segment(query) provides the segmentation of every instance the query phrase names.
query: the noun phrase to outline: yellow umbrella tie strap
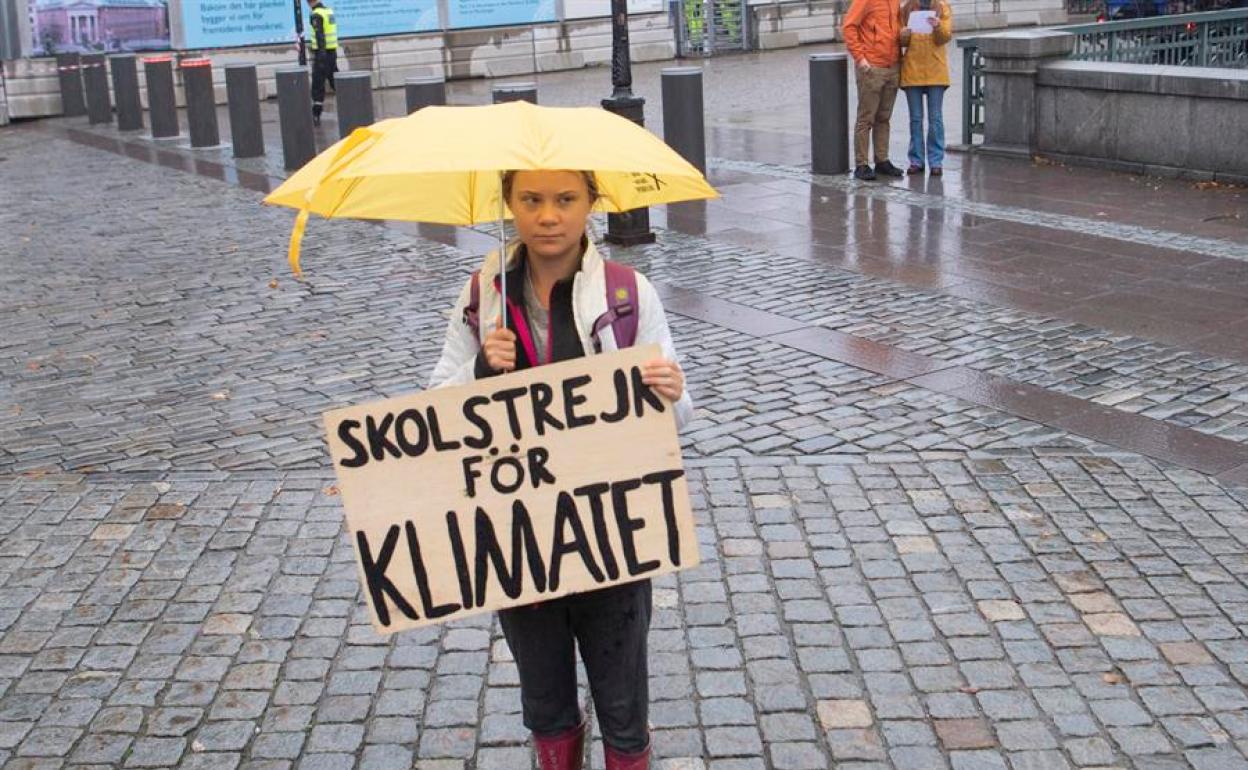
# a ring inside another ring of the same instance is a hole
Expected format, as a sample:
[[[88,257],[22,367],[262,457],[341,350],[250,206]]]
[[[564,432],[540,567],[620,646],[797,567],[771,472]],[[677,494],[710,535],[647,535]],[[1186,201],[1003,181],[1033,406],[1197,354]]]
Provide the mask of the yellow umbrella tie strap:
[[[305,206],[299,210],[291,234],[288,250],[288,260],[296,278],[301,277],[300,256],[300,249],[301,243],[309,216],[309,209]]]
[[[354,130],[338,150],[333,163],[321,179],[306,192],[303,206],[300,209],[293,227],[288,248],[288,260],[296,278],[301,277],[300,255],[301,244],[309,216],[312,199],[323,182],[328,179],[338,170],[338,166],[348,154],[352,150],[364,142],[375,138],[368,127],[361,127]]]

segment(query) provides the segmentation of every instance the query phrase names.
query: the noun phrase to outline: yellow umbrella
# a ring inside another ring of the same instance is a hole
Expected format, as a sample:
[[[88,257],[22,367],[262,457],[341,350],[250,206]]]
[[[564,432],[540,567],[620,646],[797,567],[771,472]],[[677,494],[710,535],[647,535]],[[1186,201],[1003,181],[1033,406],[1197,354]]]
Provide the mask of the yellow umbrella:
[[[357,130],[316,157],[265,198],[264,202],[299,209],[288,253],[293,271],[299,275],[299,245],[309,212],[328,217],[399,220],[461,225],[499,220],[507,216],[501,194],[501,175],[506,170],[582,170],[594,172],[600,194],[599,211],[619,212],[652,205],[718,197],[701,173],[652,133],[626,119],[597,108],[544,108],[523,101],[496,105],[471,107],[428,107],[406,117],[385,120]]]

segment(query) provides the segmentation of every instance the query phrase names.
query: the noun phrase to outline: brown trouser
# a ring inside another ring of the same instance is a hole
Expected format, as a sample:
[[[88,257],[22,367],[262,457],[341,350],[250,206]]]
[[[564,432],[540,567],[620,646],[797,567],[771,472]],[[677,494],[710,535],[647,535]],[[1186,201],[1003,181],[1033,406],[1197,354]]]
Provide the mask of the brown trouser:
[[[855,67],[858,103],[854,139],[855,166],[869,165],[869,135],[874,131],[874,155],[876,164],[889,159],[890,120],[897,95],[899,84],[900,67],[885,68],[873,66],[865,72]]]

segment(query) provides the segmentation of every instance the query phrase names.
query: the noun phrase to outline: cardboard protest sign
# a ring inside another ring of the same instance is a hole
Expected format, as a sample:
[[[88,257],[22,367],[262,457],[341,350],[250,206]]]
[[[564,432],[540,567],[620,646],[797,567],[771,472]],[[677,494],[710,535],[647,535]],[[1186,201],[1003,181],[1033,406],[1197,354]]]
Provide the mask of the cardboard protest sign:
[[[363,586],[378,631],[386,633],[664,574],[698,563],[697,545],[672,405],[641,383],[640,365],[661,355],[657,345],[554,364],[473,383],[327,412],[323,418]]]

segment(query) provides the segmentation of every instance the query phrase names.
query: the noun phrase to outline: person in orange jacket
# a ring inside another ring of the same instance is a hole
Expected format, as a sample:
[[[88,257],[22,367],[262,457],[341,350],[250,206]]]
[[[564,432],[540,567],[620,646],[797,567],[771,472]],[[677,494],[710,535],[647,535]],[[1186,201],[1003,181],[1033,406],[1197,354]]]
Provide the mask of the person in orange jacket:
[[[946,0],[908,0],[902,8],[902,18],[908,20],[913,11],[930,11],[936,14],[925,19],[930,32],[916,32],[906,29],[903,33],[903,42],[906,46],[902,61],[900,84],[906,96],[910,119],[909,174],[918,175],[929,169],[932,176],[942,176],[945,151],[945,136],[943,116],[943,95],[951,83],[946,50],[952,36],[952,17],[950,5]],[[924,139],[924,103],[925,99],[927,118],[926,143]]]
[[[878,174],[896,177],[904,176],[904,172],[889,161],[890,121],[899,86],[902,45],[902,19],[898,0],[853,0],[843,22],[843,32],[847,48],[855,63],[858,106],[854,137],[855,179],[867,181],[876,179]],[[874,144],[874,170],[869,164],[869,142]]]

